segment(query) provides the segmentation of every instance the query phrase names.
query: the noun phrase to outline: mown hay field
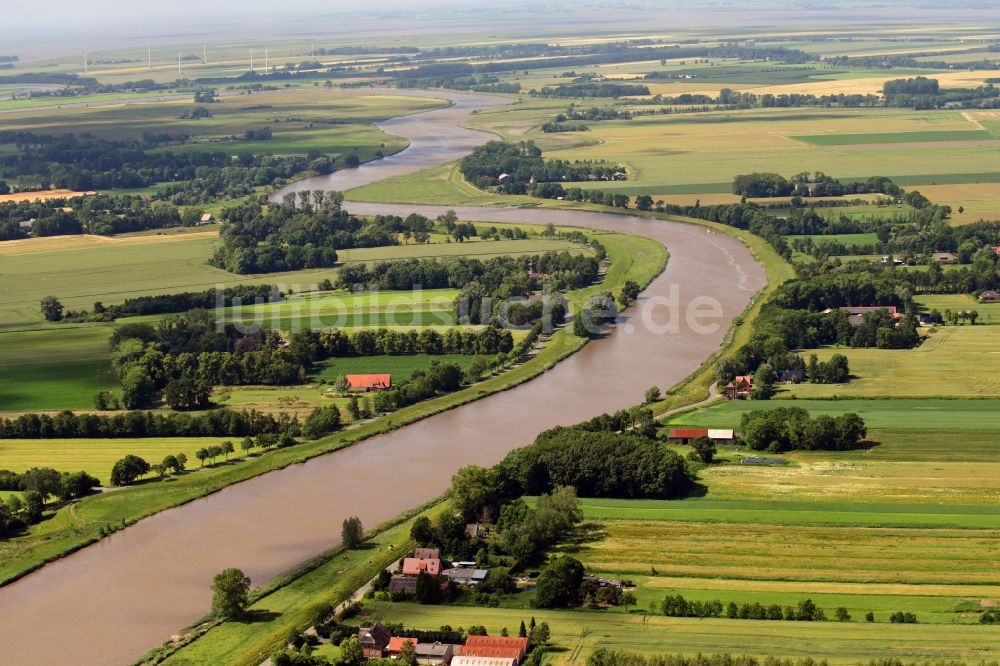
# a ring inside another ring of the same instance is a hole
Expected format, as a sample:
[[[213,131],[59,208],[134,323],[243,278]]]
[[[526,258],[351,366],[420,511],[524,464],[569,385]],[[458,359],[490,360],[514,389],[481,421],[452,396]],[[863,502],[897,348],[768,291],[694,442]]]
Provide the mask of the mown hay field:
[[[904,350],[827,348],[801,350],[804,356],[816,355],[823,362],[834,354],[844,354],[849,361],[852,378],[847,384],[819,384],[805,383],[781,386],[779,395],[800,398],[841,397],[846,398],[859,397],[911,398],[922,397],[959,397],[976,398],[1000,395],[1000,327],[967,324],[958,326],[938,326],[919,347]]]
[[[103,484],[108,485],[111,470],[115,462],[127,454],[138,455],[151,464],[158,463],[168,454],[184,453],[188,457],[187,469],[196,469],[200,465],[194,453],[202,448],[223,443],[228,440],[233,442],[237,452],[229,456],[232,465],[242,454],[239,448],[239,438],[203,437],[190,438],[46,439],[0,439],[0,468],[21,472],[33,467],[45,466],[54,468],[60,471],[85,471],[97,477]],[[216,463],[224,462],[221,456]]]

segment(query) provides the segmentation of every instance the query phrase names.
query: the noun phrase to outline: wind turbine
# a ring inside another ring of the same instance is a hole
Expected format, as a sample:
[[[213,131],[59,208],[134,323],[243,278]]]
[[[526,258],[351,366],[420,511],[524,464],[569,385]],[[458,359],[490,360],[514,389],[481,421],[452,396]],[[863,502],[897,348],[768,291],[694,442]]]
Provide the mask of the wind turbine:
[[[254,71],[253,59],[253,55],[254,51],[251,47],[250,52],[250,72]]]
[[[181,56],[181,52],[178,52],[177,58],[178,72],[178,76],[182,75]]]
[[[83,63],[84,67],[84,73],[87,74],[88,72],[88,53],[84,52],[84,59]]]
[[[207,44],[203,44],[203,64],[207,65],[208,64],[207,57]]]
[[[269,59],[268,50],[269,49],[265,48],[265,75],[268,71],[269,65]]]
[[[151,62],[151,47],[147,47],[147,63],[148,61],[147,70],[151,71],[152,67]]]

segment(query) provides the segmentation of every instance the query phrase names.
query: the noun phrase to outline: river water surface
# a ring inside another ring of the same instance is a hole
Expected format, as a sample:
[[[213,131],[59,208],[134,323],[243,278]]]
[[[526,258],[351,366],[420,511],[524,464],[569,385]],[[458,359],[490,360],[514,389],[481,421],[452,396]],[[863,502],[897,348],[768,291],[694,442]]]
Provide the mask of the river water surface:
[[[466,220],[571,225],[643,235],[665,244],[671,253],[667,269],[644,291],[639,304],[625,311],[616,330],[530,382],[342,450],[232,486],[203,499],[158,514],[0,590],[0,664],[58,666],[127,663],[205,613],[210,605],[210,581],[214,574],[230,565],[244,569],[257,585],[338,542],[343,518],[356,515],[371,526],[443,492],[456,469],[468,464],[493,464],[511,449],[530,442],[539,431],[636,404],[650,385],[668,387],[690,374],[721,342],[727,327],[765,283],[762,269],[738,240],[694,226],[622,215],[550,210],[458,208],[459,217]],[[412,139],[411,147],[398,155],[354,170],[300,182],[287,189],[344,189],[454,159],[491,136],[457,127],[472,110],[507,102],[499,98],[447,93],[457,103],[448,108],[385,122],[387,131]],[[437,214],[441,209],[419,206],[351,203],[350,211]],[[650,303],[664,300],[652,320],[663,326],[671,316],[681,320],[676,332],[654,331],[642,321]],[[717,303],[718,317],[703,318],[695,329],[682,316],[689,305],[709,314]]]

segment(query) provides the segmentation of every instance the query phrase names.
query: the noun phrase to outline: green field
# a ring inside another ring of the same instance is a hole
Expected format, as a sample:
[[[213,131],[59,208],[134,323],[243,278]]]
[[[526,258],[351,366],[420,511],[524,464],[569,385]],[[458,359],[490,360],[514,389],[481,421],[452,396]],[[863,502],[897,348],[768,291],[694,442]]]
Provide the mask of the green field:
[[[825,242],[841,243],[847,246],[856,245],[872,245],[878,242],[877,235],[873,232],[871,233],[843,234],[818,235],[785,236],[787,240],[802,239],[808,238],[812,240],[814,244],[819,244]],[[838,208],[837,211],[842,210]]]
[[[956,312],[975,310],[979,315],[976,324],[995,324],[1000,323],[1000,303],[984,303],[972,296],[964,294],[956,294],[952,295],[921,295],[915,296],[914,301],[926,311],[936,310],[940,313],[950,310]]]
[[[823,397],[859,398],[870,397],[901,398],[930,397],[976,398],[1000,395],[1000,355],[997,351],[997,343],[1000,339],[1000,329],[992,326],[939,326],[917,348],[900,350],[824,348],[801,351],[804,356],[816,354],[822,361],[837,353],[847,355],[853,379],[845,384],[817,384],[805,383],[780,387],[778,397],[814,398]]]
[[[1000,431],[1000,398],[969,399],[872,399],[852,398],[833,400],[805,400],[801,399],[758,401],[723,401],[702,409],[677,415],[669,420],[670,425],[727,428],[739,428],[741,415],[750,411],[792,407],[804,408],[814,415],[824,414],[837,415],[849,412],[857,413],[864,418],[869,428],[902,431],[965,430]]]
[[[82,327],[68,327],[26,331],[0,332],[0,375],[4,376],[0,384],[0,411],[79,409],[91,409],[95,393],[118,383],[111,377],[108,341],[111,332],[104,326]]]

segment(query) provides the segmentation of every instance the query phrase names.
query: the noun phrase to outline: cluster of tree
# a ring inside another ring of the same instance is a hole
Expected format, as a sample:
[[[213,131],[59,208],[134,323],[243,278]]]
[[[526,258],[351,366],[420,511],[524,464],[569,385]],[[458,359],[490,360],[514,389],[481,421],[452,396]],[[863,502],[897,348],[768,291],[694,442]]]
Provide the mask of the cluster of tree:
[[[115,415],[94,414],[76,414],[70,411],[64,411],[54,415],[31,413],[0,419],[0,437],[14,439],[116,438],[237,436],[252,436],[267,433],[287,433],[295,436],[301,431],[297,418],[283,414],[277,417],[254,410],[241,411],[222,409],[196,415],[133,411]]]
[[[500,192],[510,194],[534,194],[536,186],[571,181],[595,180],[599,179],[608,180],[625,171],[622,166],[603,162],[545,160],[540,149],[531,141],[512,143],[500,141],[491,141],[476,148],[472,153],[461,160],[460,168],[466,179],[479,188],[496,187]]]
[[[779,174],[762,172],[738,175],[733,180],[732,193],[746,197],[782,197],[786,196],[813,197],[838,196],[871,193],[885,194],[894,197],[902,197],[904,192],[887,177],[871,177],[866,180],[845,183],[818,171],[812,174],[804,172],[787,179]]]
[[[491,298],[497,300],[528,296],[542,288],[546,281],[552,291],[567,291],[589,285],[596,279],[605,249],[596,243],[595,256],[578,255],[566,251],[548,252],[541,255],[513,257],[501,256],[484,260],[470,257],[415,259],[376,263],[372,266],[357,264],[345,266],[338,272],[337,287],[354,290],[358,288],[396,290],[455,288],[463,290],[463,296],[469,300],[468,312],[480,311],[473,299]]]
[[[497,76],[489,74],[441,74],[430,76],[424,76],[416,78],[404,78],[399,80],[398,84],[400,88],[445,88],[475,92],[510,94],[518,94],[521,90],[521,83],[501,81]]]
[[[100,486],[100,480],[82,471],[73,473],[67,472],[60,472],[54,469],[34,467],[24,472],[19,473],[8,470],[0,470],[0,490],[7,491],[31,491],[38,492],[45,501],[51,496],[63,501],[82,497],[91,493],[93,488]]]
[[[581,497],[609,497],[634,499],[683,497],[693,489],[694,483],[680,455],[659,445],[655,440],[632,432],[621,433],[557,427],[539,435],[532,445],[518,449],[508,454],[498,467],[504,486],[513,489],[516,496],[541,494],[559,486],[573,486]]]
[[[897,611],[890,615],[890,622],[898,624],[916,624],[918,621],[914,613]]]
[[[197,106],[190,110],[184,112],[179,115],[179,119],[188,120],[186,119],[195,120],[212,117],[212,112],[201,106]]]
[[[40,522],[43,518],[44,506],[44,499],[38,491],[28,491],[18,495],[9,495],[5,501],[0,501],[0,537],[5,537],[17,534],[30,525]]]
[[[969,107],[986,102],[985,106],[992,107],[1000,95],[1000,90],[989,84],[975,88],[963,89],[941,89],[937,79],[918,76],[913,78],[889,80],[883,84],[883,95],[886,106],[918,109],[916,110],[939,108],[958,102],[966,102]]]
[[[797,607],[774,604],[766,607],[758,602],[738,604],[732,602],[725,604],[720,600],[701,601],[689,600],[679,595],[666,595],[660,606],[662,614],[669,617],[726,618],[733,619],[804,621],[823,621],[827,619],[824,611],[809,598],[798,603]]]
[[[9,202],[0,204],[0,240],[12,240],[34,236],[75,235],[82,234],[111,235],[145,230],[198,225],[202,211],[193,208],[181,209],[166,201],[148,201],[138,196],[101,194],[91,196],[28,202]],[[30,226],[22,226],[20,222],[32,220]]]
[[[628,96],[644,96],[650,94],[648,86],[639,84],[594,82],[582,82],[552,86],[545,86],[534,94],[543,97],[577,98],[592,97],[607,97],[616,98]]]
[[[541,127],[543,132],[548,133],[585,131],[589,128],[582,122],[595,122],[607,120],[628,120],[633,116],[630,111],[613,108],[602,108],[594,106],[586,109],[571,104],[565,111],[558,114],[551,121],[544,123]]]
[[[589,297],[584,306],[574,317],[573,328],[575,336],[588,338],[595,337],[601,333],[606,327],[611,325],[617,320],[618,310],[614,296],[609,292],[603,292]]]
[[[434,359],[425,371],[416,371],[410,379],[395,385],[392,389],[378,392],[374,395],[373,402],[374,410],[385,413],[440,395],[456,391],[461,388],[465,376],[460,366],[453,363],[442,363]]]
[[[753,450],[777,453],[793,450],[852,450],[858,448],[867,433],[864,421],[858,414],[849,413],[836,417],[821,415],[814,418],[803,408],[780,408],[747,412],[741,418],[742,440],[745,446]]]

